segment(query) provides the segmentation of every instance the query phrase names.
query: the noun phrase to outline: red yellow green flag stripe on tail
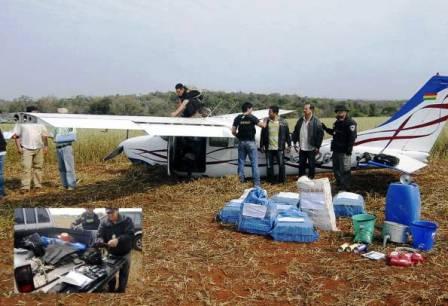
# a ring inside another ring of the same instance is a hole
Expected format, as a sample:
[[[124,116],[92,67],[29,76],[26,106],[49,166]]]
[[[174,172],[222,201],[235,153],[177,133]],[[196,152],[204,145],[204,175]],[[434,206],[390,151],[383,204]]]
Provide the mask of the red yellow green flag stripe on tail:
[[[425,94],[424,95],[424,100],[435,100],[437,98],[437,94],[433,93],[427,93]]]

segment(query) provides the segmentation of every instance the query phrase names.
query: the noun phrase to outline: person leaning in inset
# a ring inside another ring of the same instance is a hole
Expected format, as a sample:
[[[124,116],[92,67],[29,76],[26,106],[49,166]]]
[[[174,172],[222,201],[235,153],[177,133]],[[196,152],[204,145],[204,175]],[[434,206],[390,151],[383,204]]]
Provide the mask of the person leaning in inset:
[[[255,128],[256,125],[262,128],[266,128],[266,122],[263,122],[251,114],[253,110],[253,104],[247,102],[242,105],[242,113],[235,118],[232,127],[232,134],[237,137],[239,141],[238,150],[238,175],[241,182],[245,182],[245,160],[248,155],[251,163],[252,175],[255,186],[260,186],[260,178],[258,166],[258,155],[257,153],[258,149],[255,140],[256,129]]]
[[[178,104],[177,109],[173,112],[171,114],[172,117],[181,117],[185,118],[196,117],[201,117],[202,101],[201,103],[202,98],[202,94],[197,90],[191,90],[179,82],[175,87],[176,93],[178,97]]]
[[[305,103],[303,110],[303,117],[299,118],[296,124],[293,132],[292,139],[296,153],[297,151],[297,141],[299,144],[299,177],[300,177],[306,174],[306,167],[308,164],[308,176],[310,179],[314,179],[315,173],[316,156],[318,153],[323,140],[324,133],[321,122],[314,114],[314,106],[309,103]]]
[[[353,146],[357,137],[357,123],[348,115],[349,109],[343,105],[339,105],[335,107],[336,119],[333,125],[333,129],[326,127],[323,123],[323,127],[326,132],[333,136],[331,143],[333,169],[336,181],[337,189],[340,191],[350,191],[351,177],[352,154]]]
[[[267,169],[267,180],[272,183],[279,182],[284,184],[286,180],[285,163],[285,151],[290,152],[291,140],[287,121],[279,116],[279,106],[271,106],[269,109],[269,119],[266,124],[266,127],[262,129],[261,133],[260,142],[261,151],[266,153]],[[276,159],[279,169],[279,173],[276,180],[274,176],[274,158]],[[285,147],[287,143],[288,147]]]

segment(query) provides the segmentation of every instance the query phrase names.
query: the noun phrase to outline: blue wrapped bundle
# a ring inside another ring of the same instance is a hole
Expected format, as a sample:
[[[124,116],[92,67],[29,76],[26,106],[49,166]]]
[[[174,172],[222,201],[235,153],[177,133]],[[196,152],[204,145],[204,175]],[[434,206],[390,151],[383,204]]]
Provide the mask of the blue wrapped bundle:
[[[267,192],[261,188],[257,187],[250,191],[241,206],[240,214],[238,222],[238,231],[263,235],[267,235],[272,228],[277,213],[276,204],[271,202],[267,198]]]
[[[265,199],[262,204],[250,203],[246,202],[241,205],[241,209],[240,216],[238,222],[238,231],[250,233],[263,235],[267,235],[271,230],[273,226],[277,213],[276,204]]]
[[[298,242],[302,242],[307,243],[316,241],[319,237],[318,232],[314,229],[314,225],[312,221],[305,212],[300,211],[296,208],[292,208],[285,211],[279,212],[275,221],[274,226],[270,234],[273,239],[279,241]]]
[[[362,196],[358,194],[347,192],[339,192],[333,199],[333,205],[336,218],[337,217],[350,217],[354,215],[361,214],[365,213],[364,200]]]
[[[280,211],[286,210],[292,207],[293,207],[297,208],[299,203],[299,193],[287,192],[281,192],[276,194],[270,198],[271,201],[277,204],[277,208],[279,212]]]
[[[217,216],[217,219],[221,222],[227,224],[237,224],[239,219],[241,209],[242,201],[240,200],[231,200],[230,202],[226,203],[226,204],[219,212]]]

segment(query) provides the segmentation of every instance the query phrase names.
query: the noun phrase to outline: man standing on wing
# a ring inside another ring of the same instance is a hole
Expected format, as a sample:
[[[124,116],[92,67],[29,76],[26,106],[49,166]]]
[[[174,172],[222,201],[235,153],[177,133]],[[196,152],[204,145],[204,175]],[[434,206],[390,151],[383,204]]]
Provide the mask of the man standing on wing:
[[[238,174],[241,182],[245,182],[245,160],[248,155],[251,163],[253,180],[255,186],[260,186],[260,178],[258,166],[258,161],[257,146],[255,140],[256,129],[255,128],[256,125],[262,128],[266,128],[266,123],[261,121],[251,114],[253,110],[253,104],[247,102],[242,105],[242,114],[238,115],[234,120],[232,128],[232,134],[237,137],[239,141],[238,150]]]
[[[316,157],[322,143],[324,134],[321,121],[314,115],[314,106],[308,102],[303,109],[304,116],[299,119],[296,123],[292,137],[295,149],[297,152],[297,147],[296,143],[299,142],[299,177],[300,177],[306,174],[306,167],[308,163],[308,178],[313,179],[315,175],[315,167]]]
[[[324,125],[322,126],[326,132],[333,136],[331,144],[333,169],[336,180],[337,187],[339,191],[343,190],[347,191],[350,189],[351,173],[351,157],[354,143],[357,137],[357,124],[353,119],[348,116],[348,109],[343,105],[339,105],[335,107],[336,119],[332,129],[328,128]]]
[[[278,164],[279,172],[277,181],[281,183],[285,183],[286,179],[284,156],[285,150],[289,153],[291,145],[291,140],[287,121],[279,116],[279,106],[271,106],[269,109],[269,119],[267,122],[266,127],[262,129],[260,145],[262,152],[266,152],[267,170],[267,180],[272,183],[275,183],[274,174],[274,156]],[[288,146],[286,149],[286,143]]]

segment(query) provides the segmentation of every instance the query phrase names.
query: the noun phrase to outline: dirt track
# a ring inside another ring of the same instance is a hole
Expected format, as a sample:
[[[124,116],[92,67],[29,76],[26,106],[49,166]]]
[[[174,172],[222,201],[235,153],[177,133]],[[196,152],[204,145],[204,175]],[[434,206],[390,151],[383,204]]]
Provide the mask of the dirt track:
[[[335,233],[322,232],[318,242],[311,244],[279,243],[261,236],[241,234],[228,227],[221,226],[213,220],[216,213],[226,201],[238,197],[249,184],[240,185],[234,177],[215,179],[202,179],[191,182],[178,182],[166,177],[160,169],[145,171],[140,168],[131,168],[126,164],[109,164],[82,168],[78,170],[83,179],[82,185],[76,192],[69,194],[56,190],[57,173],[54,168],[48,170],[48,182],[42,194],[21,195],[10,191],[0,221],[5,230],[0,237],[0,289],[4,298],[0,299],[1,304],[22,300],[30,301],[31,296],[19,295],[10,297],[12,289],[12,246],[7,239],[12,237],[12,207],[31,205],[69,207],[93,205],[98,207],[111,204],[121,207],[144,207],[144,268],[140,277],[142,282],[130,287],[128,293],[123,295],[93,295],[87,297],[91,303],[108,302],[127,304],[278,304],[367,304],[371,305],[392,304],[448,304],[448,272],[447,237],[448,199],[446,191],[448,180],[448,161],[441,161],[432,163],[416,177],[422,191],[422,218],[436,221],[440,223],[435,250],[427,254],[425,265],[412,268],[387,267],[383,262],[370,261],[356,255],[336,252],[338,246],[352,238],[350,220],[339,220],[338,225],[342,232]],[[387,171],[366,171],[354,174],[355,188],[365,197],[367,210],[378,217],[377,224],[382,224],[385,194],[389,183],[398,180],[398,175]],[[65,296],[50,296],[40,295],[35,297],[35,302],[55,304],[86,303],[85,295]],[[270,195],[278,191],[296,191],[294,177],[290,177],[286,186],[264,184]],[[7,180],[8,189],[18,186],[18,179]],[[380,242],[376,241],[372,249],[384,251]],[[17,177],[17,173],[12,171],[7,177]]]

